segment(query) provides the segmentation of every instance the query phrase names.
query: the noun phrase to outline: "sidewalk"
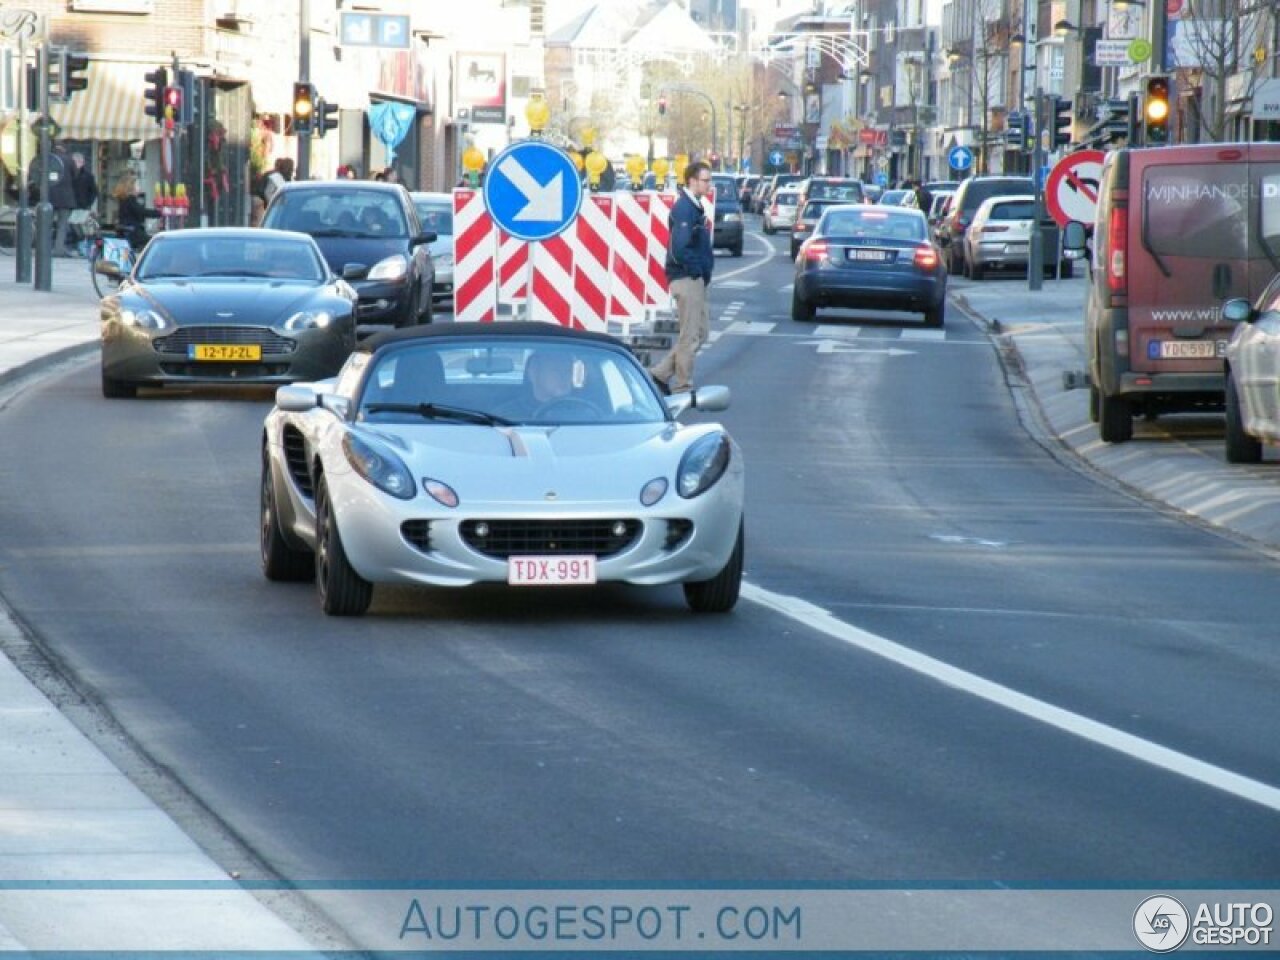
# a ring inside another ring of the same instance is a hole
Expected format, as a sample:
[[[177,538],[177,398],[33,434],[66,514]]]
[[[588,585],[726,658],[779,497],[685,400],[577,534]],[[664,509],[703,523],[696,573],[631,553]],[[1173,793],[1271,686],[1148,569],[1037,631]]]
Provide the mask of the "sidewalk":
[[[14,952],[36,943],[45,949],[86,950],[126,944],[129,952],[182,949],[311,951],[316,948],[256,897],[235,883],[14,665],[17,660],[40,670],[41,658],[0,600],[0,681],[0,952]],[[13,382],[33,370],[96,351],[99,334],[96,296],[84,260],[54,260],[52,292],[40,292],[14,281],[14,258],[0,256],[0,404]],[[191,891],[199,890],[199,915],[193,917]]]

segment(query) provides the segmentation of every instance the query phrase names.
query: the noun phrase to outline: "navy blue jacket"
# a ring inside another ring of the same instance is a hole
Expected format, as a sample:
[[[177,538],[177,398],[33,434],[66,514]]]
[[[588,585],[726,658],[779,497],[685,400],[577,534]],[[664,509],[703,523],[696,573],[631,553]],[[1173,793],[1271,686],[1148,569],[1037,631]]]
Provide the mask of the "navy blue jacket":
[[[665,265],[665,271],[668,282],[687,277],[700,278],[709,284],[714,266],[711,234],[703,209],[690,198],[686,191],[681,190],[671,212],[670,219],[670,238]]]

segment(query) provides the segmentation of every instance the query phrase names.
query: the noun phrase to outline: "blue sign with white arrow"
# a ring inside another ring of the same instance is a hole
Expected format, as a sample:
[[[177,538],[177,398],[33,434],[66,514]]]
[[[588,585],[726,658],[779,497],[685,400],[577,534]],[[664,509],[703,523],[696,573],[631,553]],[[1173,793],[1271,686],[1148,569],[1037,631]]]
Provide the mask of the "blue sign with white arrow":
[[[525,241],[541,241],[549,239],[564,231],[576,218],[583,199],[583,185],[576,168],[566,152],[543,141],[527,140],[510,145],[496,156],[488,166],[483,189],[485,206],[497,225],[512,236]]]
[[[967,147],[958,145],[951,148],[948,154],[948,162],[951,168],[958,171],[963,171],[969,169],[972,165],[974,157],[972,151]]]
[[[771,152],[769,156],[769,161],[771,165],[780,166],[783,164],[785,158],[782,152],[774,150],[776,151]]]

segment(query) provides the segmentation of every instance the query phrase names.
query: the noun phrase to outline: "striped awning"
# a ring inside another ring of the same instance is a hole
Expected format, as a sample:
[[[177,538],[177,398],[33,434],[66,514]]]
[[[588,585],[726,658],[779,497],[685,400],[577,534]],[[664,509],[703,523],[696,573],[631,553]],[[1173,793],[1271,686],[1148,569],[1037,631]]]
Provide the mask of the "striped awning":
[[[159,135],[159,127],[145,113],[146,73],[156,68],[154,64],[134,63],[91,60],[87,72],[88,88],[73,95],[69,104],[51,104],[51,113],[60,128],[60,137],[87,140],[138,140],[154,138]]]

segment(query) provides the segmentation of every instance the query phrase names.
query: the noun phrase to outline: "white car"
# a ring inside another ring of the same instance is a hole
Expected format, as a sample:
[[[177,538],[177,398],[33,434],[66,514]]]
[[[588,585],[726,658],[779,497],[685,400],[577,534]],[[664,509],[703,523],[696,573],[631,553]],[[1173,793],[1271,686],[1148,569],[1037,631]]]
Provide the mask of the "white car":
[[[411,194],[423,231],[436,233],[437,238],[429,247],[435,270],[432,292],[433,301],[451,300],[453,293],[454,249],[453,202],[451,194],[439,192],[413,192]]]
[[[771,235],[781,229],[790,230],[794,225],[798,212],[798,205],[801,192],[798,184],[778,189],[763,212],[763,229],[765,233]]]
[[[1259,463],[1262,459],[1264,445],[1280,444],[1280,336],[1280,273],[1262,293],[1253,308],[1246,299],[1231,299],[1222,308],[1223,320],[1237,325],[1226,348],[1225,367],[1225,407],[1226,411],[1225,454],[1228,463]]]
[[[682,584],[687,604],[697,612],[726,612],[737,602],[743,566],[744,467],[741,451],[722,426],[711,421],[682,426],[676,418],[686,410],[716,411],[728,408],[729,388],[709,386],[665,397],[627,347],[612,337],[541,323],[456,323],[382,333],[360,343],[334,380],[279,389],[264,426],[260,513],[261,567],[268,580],[317,580],[322,607],[329,615],[361,615],[368,609],[376,583],[406,583],[450,587],[490,581],[519,586],[579,585],[616,580],[639,585]]]
[[[1030,195],[1005,195],[990,197],[979,206],[972,223],[965,232],[963,242],[965,246],[964,267],[965,275],[974,280],[982,280],[987,269],[1015,268],[1025,270],[1029,262],[1030,241],[1037,222],[1035,198]]]

